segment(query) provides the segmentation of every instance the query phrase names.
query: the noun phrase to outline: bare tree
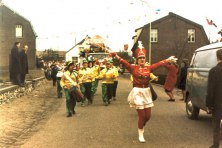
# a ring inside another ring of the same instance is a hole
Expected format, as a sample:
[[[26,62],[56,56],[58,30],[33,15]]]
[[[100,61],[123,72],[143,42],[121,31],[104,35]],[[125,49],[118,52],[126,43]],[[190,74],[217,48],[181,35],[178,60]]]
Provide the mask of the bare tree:
[[[170,47],[173,55],[175,55],[178,59],[178,63],[180,63],[181,62],[183,58],[187,58],[187,59],[191,58],[193,52],[192,50],[194,49],[189,48],[188,43],[189,40],[191,36],[190,34],[188,38],[180,39],[179,38],[173,42],[175,43],[170,45],[172,46]]]

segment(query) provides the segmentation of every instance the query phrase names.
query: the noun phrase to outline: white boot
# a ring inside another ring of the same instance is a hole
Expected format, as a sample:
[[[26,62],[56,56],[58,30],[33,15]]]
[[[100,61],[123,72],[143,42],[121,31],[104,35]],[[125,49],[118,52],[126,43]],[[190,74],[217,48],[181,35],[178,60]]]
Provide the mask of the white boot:
[[[143,134],[144,132],[144,127],[143,129],[139,129],[138,127],[139,140],[139,142],[144,143],[145,141]]]

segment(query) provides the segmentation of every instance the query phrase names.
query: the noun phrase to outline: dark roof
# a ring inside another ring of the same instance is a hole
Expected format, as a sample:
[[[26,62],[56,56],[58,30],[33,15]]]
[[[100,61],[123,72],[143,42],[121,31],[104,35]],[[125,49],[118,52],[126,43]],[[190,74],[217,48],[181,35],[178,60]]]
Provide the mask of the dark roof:
[[[131,50],[131,51],[135,51],[138,46],[138,38],[137,40],[134,44]],[[142,33],[142,32],[141,31],[141,33]]]
[[[131,38],[133,39],[137,36],[135,35]]]
[[[192,24],[199,27],[201,27],[203,26],[199,24],[187,19],[172,12],[169,12],[169,15],[168,15],[157,20],[153,22],[152,23],[152,24],[156,24],[161,22],[164,21],[164,20],[169,18],[173,16],[174,17],[176,17],[184,21]],[[148,24],[144,25],[144,27],[146,27],[150,25],[151,24]]]
[[[202,31],[203,32],[205,32],[203,26],[199,24],[187,19],[172,12],[168,12],[170,13],[166,16],[152,22],[151,21],[151,25],[154,25],[159,23],[171,17],[177,17],[177,18],[189,23],[194,25],[195,26],[199,27]],[[140,37],[143,32],[145,27],[149,27],[150,25],[150,23],[147,24],[142,27],[135,29],[135,32],[140,29],[142,29],[142,30],[138,38],[137,37],[137,41],[134,43],[137,43],[139,41]],[[135,46],[136,45],[134,45],[131,50],[132,51],[134,50]],[[207,37],[206,32],[205,35],[206,40],[208,40]]]
[[[67,53],[78,45],[79,45],[83,44],[86,39],[87,38],[87,39],[92,37],[86,36],[86,38],[82,39],[79,43],[76,44],[72,47],[65,53]]]

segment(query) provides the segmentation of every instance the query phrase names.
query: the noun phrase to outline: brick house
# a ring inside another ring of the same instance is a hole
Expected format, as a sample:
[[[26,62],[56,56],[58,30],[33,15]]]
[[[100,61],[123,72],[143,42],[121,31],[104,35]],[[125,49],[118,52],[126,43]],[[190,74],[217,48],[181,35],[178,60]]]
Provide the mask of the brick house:
[[[29,49],[27,53],[28,54],[29,68],[30,69],[35,69],[36,67],[36,35],[31,24],[31,22],[22,16],[15,12],[7,6],[5,6],[1,1],[0,3],[0,60],[1,58],[0,67],[0,80],[3,80],[8,79],[9,60],[11,49],[16,41],[22,42],[21,43],[21,49],[26,43],[29,47]]]
[[[184,57],[190,61],[195,50],[200,47],[206,45],[210,43],[204,30],[203,26],[185,18],[178,15],[174,13],[170,12],[168,15],[155,21],[151,22],[151,36],[150,33],[150,24],[147,24],[142,27],[135,30],[136,34],[133,38],[134,44],[132,50],[134,56],[135,54],[136,45],[137,41],[142,41],[143,45],[147,51],[146,53],[147,61],[149,56],[149,45],[150,39],[149,34],[151,37],[151,64],[155,63],[163,59],[165,59],[173,55],[178,58],[178,65]],[[161,68],[154,72],[160,77],[160,83],[163,83],[161,79],[163,79],[166,74],[166,70],[163,68]]]

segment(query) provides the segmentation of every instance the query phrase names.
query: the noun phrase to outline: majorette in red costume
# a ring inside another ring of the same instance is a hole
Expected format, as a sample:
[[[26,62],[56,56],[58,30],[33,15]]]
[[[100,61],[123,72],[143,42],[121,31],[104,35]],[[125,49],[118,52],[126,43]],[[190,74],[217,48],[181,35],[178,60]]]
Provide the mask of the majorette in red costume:
[[[130,93],[128,97],[128,101],[129,101],[131,107],[135,107],[137,109],[141,109],[148,108],[153,106],[149,85],[150,77],[150,73],[157,68],[166,64],[167,63],[165,60],[152,65],[145,65],[146,61],[145,57],[146,49],[143,47],[141,42],[139,40],[138,44],[139,43],[138,47],[136,50],[136,58],[138,63],[138,59],[140,59],[140,63],[133,65],[130,64],[126,61],[122,59],[120,59],[120,62],[124,64],[125,67],[129,70],[133,77],[133,89]]]
[[[146,123],[150,118],[151,114],[151,109],[154,105],[152,100],[152,96],[150,90],[149,84],[150,78],[150,73],[154,70],[161,66],[163,66],[169,62],[176,59],[173,57],[171,57],[167,59],[151,65],[146,64],[145,51],[146,51],[141,42],[139,40],[138,44],[139,43],[138,47],[136,50],[136,57],[137,63],[136,65],[128,63],[127,61],[117,56],[115,52],[112,52],[111,55],[116,57],[126,68],[132,75],[133,79],[133,88],[128,97],[128,101],[129,101],[131,107],[135,107],[138,113],[139,120],[138,121],[138,125],[139,141],[141,142],[145,142],[145,140],[143,136],[144,131],[144,127]]]

